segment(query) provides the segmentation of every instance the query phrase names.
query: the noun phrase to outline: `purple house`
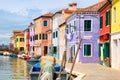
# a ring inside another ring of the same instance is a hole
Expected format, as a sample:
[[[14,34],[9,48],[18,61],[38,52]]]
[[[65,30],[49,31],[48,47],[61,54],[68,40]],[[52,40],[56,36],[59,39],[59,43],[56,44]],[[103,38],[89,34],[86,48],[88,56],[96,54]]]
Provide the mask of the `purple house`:
[[[99,35],[100,21],[100,17],[98,11],[98,10],[104,3],[105,2],[102,2],[98,3],[89,7],[81,9],[80,11],[73,14],[68,18],[67,19],[66,24],[66,28],[67,46],[66,44],[67,48],[67,60],[71,62],[72,62],[75,56],[78,44],[78,42],[81,38],[82,39],[82,43],[80,48],[79,50],[79,54],[77,58],[77,62],[86,63],[95,63],[99,61],[99,55],[98,57],[99,51]]]
[[[33,56],[34,54],[34,24],[32,23],[30,23],[29,28],[30,38],[29,42],[30,40],[30,55]]]

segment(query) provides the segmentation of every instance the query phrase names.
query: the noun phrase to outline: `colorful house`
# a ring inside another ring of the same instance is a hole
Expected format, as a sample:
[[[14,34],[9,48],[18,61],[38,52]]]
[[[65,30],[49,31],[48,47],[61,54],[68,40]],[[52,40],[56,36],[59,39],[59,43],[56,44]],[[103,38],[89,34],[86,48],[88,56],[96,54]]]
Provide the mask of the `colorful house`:
[[[24,48],[25,54],[31,55],[30,54],[30,50],[29,37],[30,37],[29,34],[29,29],[28,28],[24,30]]]
[[[53,24],[52,28],[53,34],[52,38],[53,50],[53,54],[55,57],[60,59],[61,61],[64,52],[66,48],[65,49],[66,45],[65,32],[65,25],[66,21],[65,23],[67,17],[69,17],[73,12],[77,10],[77,4],[76,3],[72,3],[68,5],[70,6],[69,7],[64,9],[60,10],[53,15]]]
[[[16,47],[16,41],[15,43],[16,39],[16,35],[22,32],[23,31],[17,30],[13,30],[12,35],[12,37],[10,39],[10,49],[14,51]]]
[[[120,12],[119,14],[120,10],[120,0],[112,0],[112,4],[111,7],[112,5],[111,12],[111,64],[112,68],[120,69],[120,22],[119,17],[120,19]]]
[[[110,66],[110,4],[107,0],[106,3],[99,9],[100,19],[100,37],[99,52],[100,62],[103,66],[104,65]]]
[[[67,19],[66,27],[67,25],[66,29],[67,45],[67,61],[73,61],[75,56],[77,47],[78,46],[78,42],[81,38],[82,39],[82,43],[80,48],[78,57],[77,58],[77,62],[86,63],[95,63],[99,61],[99,55],[98,57],[99,49],[98,51],[99,39],[99,33],[100,21],[100,17],[98,11],[98,10],[101,6],[105,4],[104,2],[100,2],[100,3],[95,4],[86,8],[82,9],[78,12],[75,13],[68,18]]]
[[[57,12],[53,15],[52,20],[53,20],[52,29],[52,50],[53,50],[51,54],[52,55],[56,57],[57,58],[59,58],[59,39],[58,34],[59,36],[59,25],[61,24],[62,20],[62,10],[61,10]]]
[[[34,19],[35,28],[34,31],[35,29],[34,34],[34,44],[35,52],[34,50],[35,54],[36,55],[43,55],[44,56],[48,54],[48,38],[47,31],[51,29],[52,18],[53,14],[52,13],[49,13],[42,15],[39,17]]]
[[[30,35],[29,39],[30,43],[30,49],[29,47],[30,51],[30,55],[33,56],[34,54],[34,24],[32,23],[30,23],[29,28],[29,37]]]
[[[62,17],[61,21],[62,20],[61,24],[59,26],[59,59],[62,60],[62,58],[63,54],[66,49],[66,42],[65,33],[66,23],[66,19],[74,12],[80,9],[78,8],[77,7],[77,3],[70,3],[68,8],[64,9],[61,10],[61,16],[62,14],[61,18]]]
[[[24,32],[22,32],[15,35],[16,36],[15,39],[16,48],[21,52],[25,52],[24,45]]]

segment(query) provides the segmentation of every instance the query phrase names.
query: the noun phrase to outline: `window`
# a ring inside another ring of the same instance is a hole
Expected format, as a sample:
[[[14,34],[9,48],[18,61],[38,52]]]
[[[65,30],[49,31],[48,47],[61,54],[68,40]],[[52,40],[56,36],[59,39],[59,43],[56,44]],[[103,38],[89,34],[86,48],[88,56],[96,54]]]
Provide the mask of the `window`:
[[[58,31],[56,31],[56,39],[58,36]]]
[[[91,44],[84,44],[84,56],[91,56]]]
[[[53,38],[55,38],[55,32],[53,32]]]
[[[38,35],[35,35],[35,40],[38,40]]]
[[[91,31],[91,20],[85,20],[84,23],[84,31]]]
[[[76,31],[76,21],[74,21],[74,31]]]
[[[39,38],[41,41],[41,34],[39,34]]]
[[[101,15],[100,20],[100,29],[102,29],[103,25],[103,17]]]
[[[68,26],[67,24],[66,31],[67,35],[69,33]]]
[[[109,25],[110,25],[110,11],[107,11],[106,14],[106,26]]]
[[[44,34],[42,34],[42,38],[44,41],[45,37]]]
[[[24,51],[24,47],[20,47],[20,51]]]
[[[69,31],[71,34],[71,24],[69,24]]]
[[[45,37],[46,41],[48,39],[48,35],[46,33]]]
[[[18,42],[18,38],[17,37],[15,41]]]
[[[116,7],[114,7],[114,23],[116,23]]]
[[[32,41],[32,35],[30,38],[30,41]]]
[[[20,42],[24,42],[24,38],[20,38]]]
[[[33,36],[33,42],[35,40],[35,36]]]
[[[47,20],[44,20],[44,26],[47,26]]]
[[[55,45],[53,48],[53,53],[56,54],[57,52],[57,47]]]

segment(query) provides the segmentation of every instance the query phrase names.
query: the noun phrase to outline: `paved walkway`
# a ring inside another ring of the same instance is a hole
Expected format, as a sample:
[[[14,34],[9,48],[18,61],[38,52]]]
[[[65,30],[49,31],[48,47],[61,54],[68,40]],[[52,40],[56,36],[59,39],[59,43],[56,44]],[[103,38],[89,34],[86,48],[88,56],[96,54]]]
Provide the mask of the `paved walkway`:
[[[78,79],[74,79],[77,80],[120,80],[120,70],[113,69],[105,66],[99,65],[101,64],[93,63],[76,63],[74,67],[73,72],[74,74],[78,74],[79,75]],[[66,63],[66,70],[69,71],[71,69],[72,63]]]

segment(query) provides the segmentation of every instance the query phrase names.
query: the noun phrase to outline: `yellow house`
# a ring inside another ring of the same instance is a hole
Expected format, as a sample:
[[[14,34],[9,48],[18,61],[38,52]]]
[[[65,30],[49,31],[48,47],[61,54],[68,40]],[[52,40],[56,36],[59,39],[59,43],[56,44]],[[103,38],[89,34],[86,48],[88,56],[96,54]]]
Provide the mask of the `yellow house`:
[[[112,0],[111,9],[111,64],[112,68],[120,69],[120,0]]]
[[[25,51],[24,46],[24,33],[22,32],[18,34],[16,34],[15,44],[16,42],[16,48],[20,51],[24,52]]]

